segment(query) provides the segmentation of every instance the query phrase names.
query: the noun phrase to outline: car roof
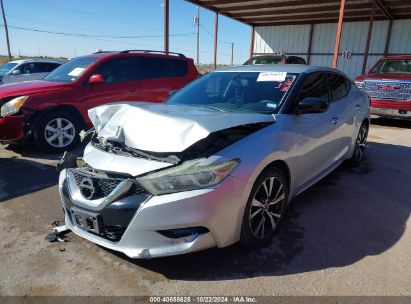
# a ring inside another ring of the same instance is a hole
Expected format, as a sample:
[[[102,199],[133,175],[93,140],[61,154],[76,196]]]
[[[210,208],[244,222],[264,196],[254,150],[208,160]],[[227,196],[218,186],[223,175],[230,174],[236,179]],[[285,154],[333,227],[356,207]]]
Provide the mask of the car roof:
[[[64,62],[56,60],[38,59],[23,59],[19,60],[14,60],[7,63],[14,63],[18,64],[31,62],[50,63],[57,63],[61,64]]]
[[[80,57],[86,57],[105,58],[109,57],[128,56],[149,56],[166,57],[170,57],[178,59],[187,59],[189,58],[181,54],[171,52],[168,54],[164,53],[160,51],[140,50],[142,51],[138,50],[135,51],[132,50],[128,51],[102,51],[82,56]]]
[[[260,58],[282,58],[282,56],[280,55],[254,55],[256,56],[252,56],[251,59]]]
[[[220,69],[213,72],[277,72],[300,73],[309,73],[317,71],[326,72],[337,72],[341,74],[346,75],[339,70],[328,67],[306,65],[292,64],[263,64],[261,65],[244,65],[229,67]]]

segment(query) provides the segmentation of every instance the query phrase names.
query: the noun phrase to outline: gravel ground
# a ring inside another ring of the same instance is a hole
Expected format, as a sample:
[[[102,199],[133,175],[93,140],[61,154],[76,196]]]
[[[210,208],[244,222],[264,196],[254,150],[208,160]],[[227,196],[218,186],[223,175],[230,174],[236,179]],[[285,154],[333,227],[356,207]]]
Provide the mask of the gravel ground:
[[[49,243],[43,239],[51,229],[53,220],[63,220],[57,188],[56,156],[42,153],[15,149],[0,145],[0,282],[0,295],[229,295],[411,295],[411,218],[411,122],[402,122],[378,119],[374,120],[370,130],[367,160],[358,168],[343,166],[295,199],[279,232],[270,245],[259,250],[251,251],[235,245],[222,249],[213,249],[188,255],[148,260],[131,260],[122,255],[100,247],[69,233],[67,243]],[[76,151],[80,156],[81,147]]]

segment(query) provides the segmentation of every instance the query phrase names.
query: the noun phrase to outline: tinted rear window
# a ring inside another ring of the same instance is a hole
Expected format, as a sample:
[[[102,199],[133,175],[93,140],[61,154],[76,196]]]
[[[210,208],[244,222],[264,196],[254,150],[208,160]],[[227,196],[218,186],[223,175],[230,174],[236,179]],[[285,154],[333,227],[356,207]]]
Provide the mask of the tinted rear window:
[[[187,61],[178,59],[168,59],[172,72],[175,77],[179,77],[184,76],[187,74],[188,70],[188,65]]]
[[[172,77],[172,73],[171,72],[168,64],[165,58],[147,57],[134,57],[137,64],[137,69],[141,79],[165,78]]]

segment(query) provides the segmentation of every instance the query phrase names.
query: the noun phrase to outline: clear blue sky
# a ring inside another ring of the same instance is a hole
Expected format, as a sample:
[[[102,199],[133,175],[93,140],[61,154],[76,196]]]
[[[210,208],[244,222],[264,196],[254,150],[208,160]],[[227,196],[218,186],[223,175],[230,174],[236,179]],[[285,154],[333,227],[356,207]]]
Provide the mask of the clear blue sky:
[[[88,37],[88,38],[59,35],[9,28],[12,55],[32,55],[73,57],[90,53],[97,49],[110,50],[135,49],[163,49],[163,0],[72,0],[68,1],[60,0],[3,0],[7,18],[8,25],[12,26],[47,31],[96,36],[159,36],[161,37],[128,38]],[[196,30],[194,26],[193,19],[196,13],[196,6],[181,0],[170,0],[170,35],[179,35],[170,37],[170,50],[183,53],[195,59],[196,53]],[[249,50],[250,27],[220,15],[219,25],[218,63],[230,63],[231,51],[230,45],[221,41],[234,42],[234,64],[242,63],[247,59]],[[213,59],[213,36],[206,32],[214,33],[214,13],[201,8],[200,15],[200,22],[204,28],[200,28],[200,63],[211,63]],[[0,27],[0,54],[7,54],[4,27]]]

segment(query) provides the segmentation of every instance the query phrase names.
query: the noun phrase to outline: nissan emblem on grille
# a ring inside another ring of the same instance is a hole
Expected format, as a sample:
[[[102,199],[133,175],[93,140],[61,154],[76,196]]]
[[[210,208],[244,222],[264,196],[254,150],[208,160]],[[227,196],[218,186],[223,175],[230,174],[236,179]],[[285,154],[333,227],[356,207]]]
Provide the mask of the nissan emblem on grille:
[[[79,187],[82,194],[84,198],[89,199],[90,199],[94,196],[95,192],[95,187],[94,187],[92,179],[85,177],[81,180]]]

